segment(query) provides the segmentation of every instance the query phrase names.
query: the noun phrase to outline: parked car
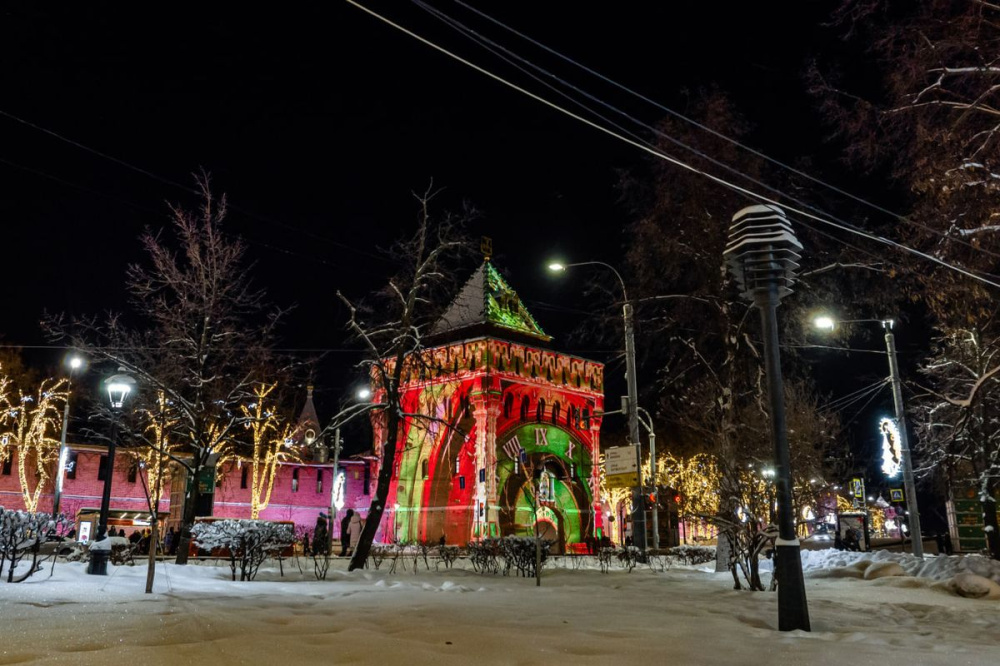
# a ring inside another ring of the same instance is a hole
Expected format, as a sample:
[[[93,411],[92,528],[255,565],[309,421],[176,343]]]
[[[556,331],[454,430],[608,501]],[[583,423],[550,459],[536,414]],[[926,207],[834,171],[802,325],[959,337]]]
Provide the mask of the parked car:
[[[73,539],[69,539],[65,537],[51,537],[39,546],[39,555],[47,556],[54,554],[61,556],[66,556],[72,553],[78,546],[77,542]]]

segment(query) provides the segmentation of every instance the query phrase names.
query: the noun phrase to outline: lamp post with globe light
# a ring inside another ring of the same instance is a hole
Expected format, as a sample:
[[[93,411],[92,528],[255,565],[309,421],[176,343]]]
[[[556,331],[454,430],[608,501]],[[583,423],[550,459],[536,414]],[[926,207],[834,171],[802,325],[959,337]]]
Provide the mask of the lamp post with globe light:
[[[893,331],[894,319],[881,319],[837,320],[829,315],[816,316],[813,323],[817,329],[833,331],[839,323],[880,323],[885,331],[885,340],[890,374],[889,379],[892,387],[896,426],[899,441],[902,472],[913,555],[919,558],[923,558],[923,543],[912,462],[911,450],[909,445],[895,342]]]
[[[624,304],[623,310],[625,341],[626,368],[629,438],[631,443],[636,449],[638,484],[633,490],[633,513],[632,511],[634,545],[643,551],[646,547],[646,537],[645,514],[642,489],[642,466],[639,430],[637,387],[636,353],[635,349],[632,305],[628,297],[624,280],[618,271],[611,265],[600,261],[588,261],[564,264],[555,262],[549,264],[548,269],[553,272],[562,272],[569,268],[584,266],[598,266],[608,269],[616,276],[622,290]],[[655,461],[651,462],[655,469]]]
[[[91,546],[91,557],[87,573],[94,575],[107,575],[107,566],[110,553],[110,545],[104,542],[107,536],[111,491],[118,431],[118,421],[122,408],[136,386],[136,381],[130,376],[124,373],[124,368],[119,368],[119,373],[111,376],[104,383],[108,396],[112,413],[112,427],[106,462],[104,483],[97,535]]]

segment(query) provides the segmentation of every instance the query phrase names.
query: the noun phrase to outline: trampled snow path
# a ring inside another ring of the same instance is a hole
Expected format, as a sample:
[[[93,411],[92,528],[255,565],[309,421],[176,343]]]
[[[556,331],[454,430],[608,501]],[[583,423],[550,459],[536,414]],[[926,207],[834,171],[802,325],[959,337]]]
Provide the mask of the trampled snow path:
[[[776,632],[776,598],[774,594],[732,591],[729,576],[679,567],[662,574],[639,568],[630,574],[614,568],[607,576],[593,570],[546,569],[542,588],[536,590],[533,580],[487,576],[464,570],[405,572],[331,572],[331,580],[319,583],[286,561],[284,580],[272,569],[262,570],[258,582],[230,583],[228,566],[160,567],[155,595],[143,595],[145,566],[113,568],[114,575],[104,579],[86,576],[83,564],[58,564],[53,578],[36,576],[19,585],[0,584],[0,663],[90,663],[117,664],[236,663],[289,665],[294,663],[519,664],[565,663],[726,664],[792,663],[801,664],[1000,664],[1000,602],[960,598],[947,592],[945,584],[926,578],[901,577],[872,580],[828,576],[824,567],[813,568],[806,579],[814,632]]]

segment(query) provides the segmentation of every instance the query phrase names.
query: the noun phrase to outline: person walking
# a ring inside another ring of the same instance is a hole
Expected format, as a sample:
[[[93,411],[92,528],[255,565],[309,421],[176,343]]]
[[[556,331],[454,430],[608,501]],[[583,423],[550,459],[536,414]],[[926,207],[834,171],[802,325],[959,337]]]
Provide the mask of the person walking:
[[[360,514],[355,512],[351,517],[348,528],[350,539],[349,554],[353,554],[359,542],[363,525],[363,521],[361,518]]]
[[[326,515],[322,513],[318,516],[315,528],[313,532],[313,552],[315,555],[328,554],[329,540],[329,535],[327,525]]]
[[[349,530],[350,522],[354,514],[353,509],[348,509],[345,516],[341,521],[340,526],[341,551],[339,556],[346,556],[350,545],[350,537]]]
[[[168,530],[164,537],[164,553],[170,554],[174,553],[173,549],[173,545],[175,537],[175,533],[172,525]]]

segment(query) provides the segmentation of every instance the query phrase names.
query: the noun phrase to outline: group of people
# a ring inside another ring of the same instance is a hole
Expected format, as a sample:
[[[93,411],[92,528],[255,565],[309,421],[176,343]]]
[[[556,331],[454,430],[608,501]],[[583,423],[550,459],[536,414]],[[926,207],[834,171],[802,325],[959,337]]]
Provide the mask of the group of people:
[[[361,516],[349,508],[340,523],[340,535],[341,547],[340,556],[352,555],[359,541],[361,533],[365,523]],[[303,549],[305,555],[328,555],[331,541],[327,523],[327,516],[321,513],[318,517],[312,534],[311,547],[308,532],[303,537]]]
[[[135,547],[134,551],[138,554],[148,554],[150,549],[150,542],[152,537],[151,528],[140,529],[135,530],[127,537],[124,528],[119,528],[116,532],[112,527],[109,531],[109,536],[115,536],[125,538]],[[161,533],[161,540],[157,547],[157,552],[161,554],[175,555],[177,546],[178,539],[174,527],[171,526],[165,534]]]

